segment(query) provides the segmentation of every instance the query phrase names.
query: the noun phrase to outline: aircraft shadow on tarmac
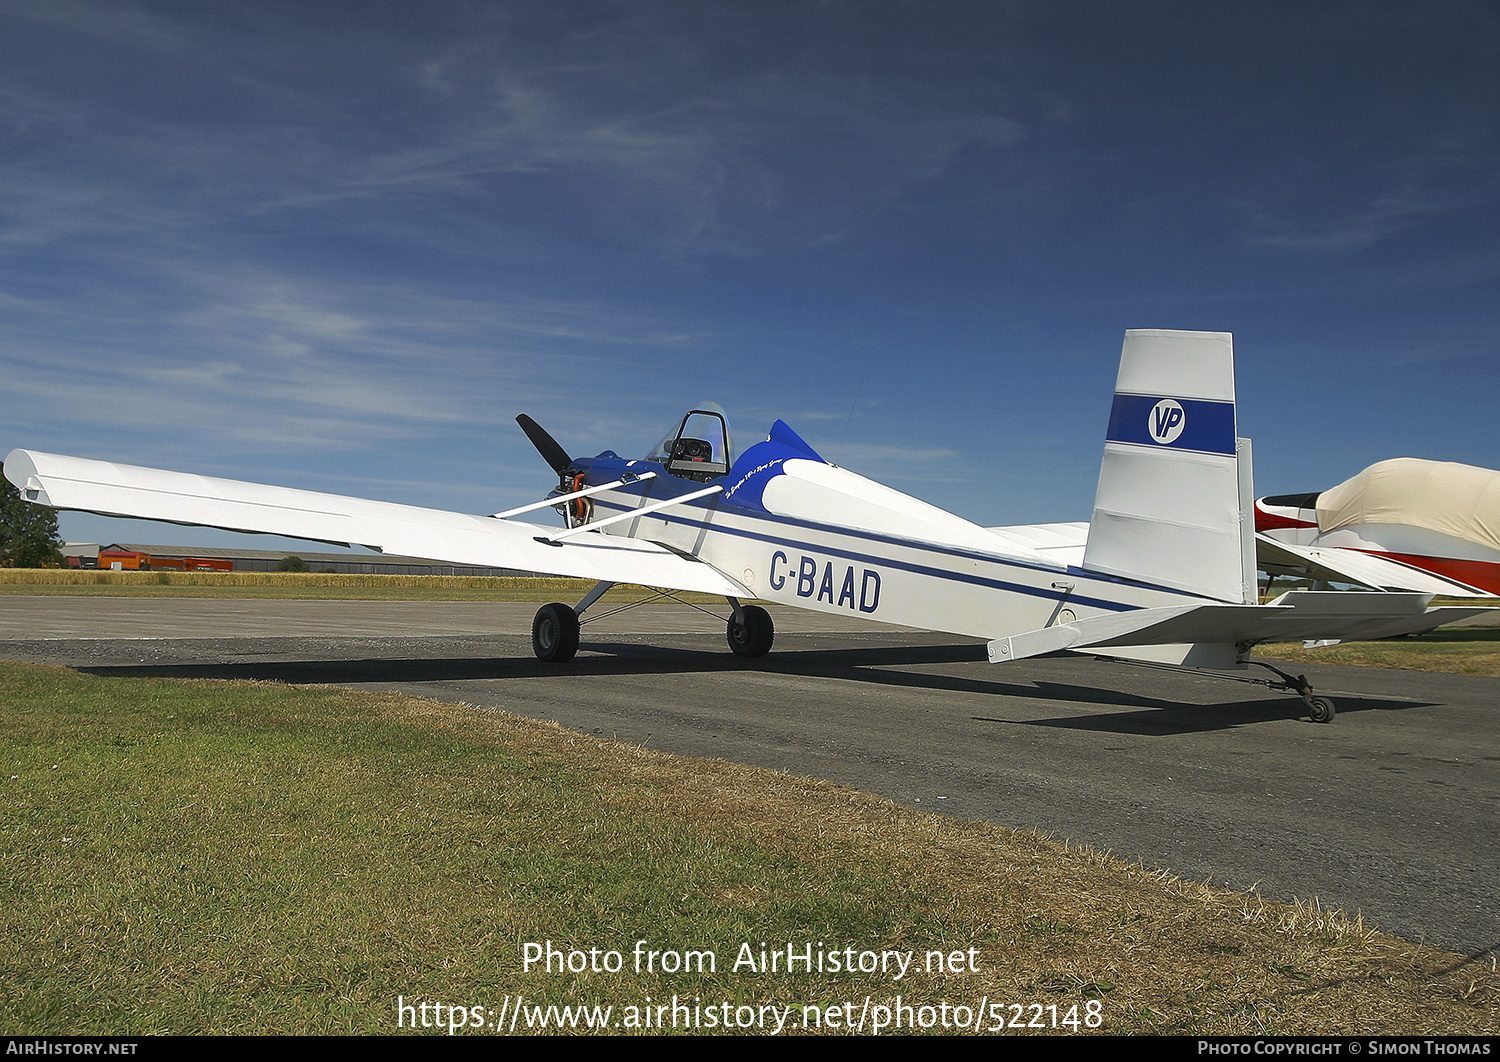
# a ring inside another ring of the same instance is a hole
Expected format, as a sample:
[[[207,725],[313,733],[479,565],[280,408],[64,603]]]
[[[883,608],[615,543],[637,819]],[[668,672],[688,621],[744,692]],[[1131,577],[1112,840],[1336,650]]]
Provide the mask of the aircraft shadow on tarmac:
[[[426,657],[247,661],[86,666],[77,670],[101,676],[238,679],[305,684],[357,685],[370,684],[415,685],[446,682],[676,675],[746,671],[870,683],[888,687],[943,691],[987,697],[1139,709],[1037,719],[973,715],[979,722],[1158,736],[1213,731],[1295,718],[1305,714],[1304,701],[1291,694],[1271,691],[1231,701],[1191,702],[1203,691],[1183,689],[1183,700],[1058,681],[1036,675],[1020,683],[921,670],[891,670],[984,663],[985,647],[971,644],[785,650],[756,661],[744,661],[721,652],[632,642],[589,642],[580,656],[563,668],[527,657]],[[1424,707],[1437,702],[1344,695],[1338,697],[1339,713]],[[1007,674],[1064,664],[1081,667],[1093,662],[1065,656],[1006,665]],[[1170,692],[1175,676],[1153,676],[1152,681]],[[1121,674],[1121,686],[1141,681],[1139,674]]]

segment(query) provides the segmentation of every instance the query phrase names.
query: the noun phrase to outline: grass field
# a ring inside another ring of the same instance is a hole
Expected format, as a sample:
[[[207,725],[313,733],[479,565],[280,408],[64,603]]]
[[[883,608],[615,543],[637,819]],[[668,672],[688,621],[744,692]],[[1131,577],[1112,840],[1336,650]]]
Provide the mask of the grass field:
[[[841,786],[725,763],[668,756],[499,713],[390,695],[270,684],[103,678],[38,666],[1,665],[0,774],[0,1023],[10,1034],[383,1033],[398,1031],[397,997],[412,1007],[405,1020],[500,1021],[519,995],[531,1006],[607,1006],[617,1032],[670,1014],[641,1008],[688,1001],[680,1020],[771,1027],[872,1021],[900,995],[908,1023],[1023,1023],[1117,1033],[1495,1033],[1500,981],[1491,962],[1477,963],[1380,934],[1315,906],[1286,907],[1197,885],[1024,833],[920,813]],[[899,981],[890,974],[734,970],[742,946],[785,952],[787,946],[914,953],[917,966]],[[550,941],[560,950],[622,955],[619,972],[523,970],[526,944]],[[636,941],[648,951],[714,953],[714,970],[634,973]],[[941,952],[946,970],[920,968]]]
[[[1300,643],[1270,643],[1256,647],[1256,655],[1310,664],[1341,665],[1430,671],[1485,676],[1500,676],[1500,626],[1449,627],[1409,637],[1372,642],[1357,642],[1306,650]]]
[[[193,597],[212,598],[267,598],[329,600],[411,600],[524,601],[577,600],[594,584],[589,580],[552,577],[486,577],[249,572],[170,572],[97,571],[56,569],[0,569],[0,595]],[[651,596],[651,590],[621,584],[610,591],[610,600],[622,602]],[[720,602],[722,598],[684,592],[677,594],[685,600]]]

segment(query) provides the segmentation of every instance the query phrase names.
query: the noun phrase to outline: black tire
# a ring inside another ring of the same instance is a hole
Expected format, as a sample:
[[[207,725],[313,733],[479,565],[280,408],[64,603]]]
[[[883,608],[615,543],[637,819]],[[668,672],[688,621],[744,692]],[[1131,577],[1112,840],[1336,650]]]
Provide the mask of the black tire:
[[[1310,697],[1309,706],[1309,718],[1316,723],[1327,723],[1332,722],[1336,714],[1333,702],[1327,697]]]
[[[749,605],[740,607],[730,618],[727,627],[727,639],[730,649],[738,656],[750,658],[765,656],[770,650],[774,640],[774,627],[771,616],[766,610],[758,606]]]
[[[573,659],[578,649],[580,627],[577,615],[571,606],[559,603],[553,603],[541,607],[534,618],[532,636],[534,654],[542,661],[554,663],[565,663]]]

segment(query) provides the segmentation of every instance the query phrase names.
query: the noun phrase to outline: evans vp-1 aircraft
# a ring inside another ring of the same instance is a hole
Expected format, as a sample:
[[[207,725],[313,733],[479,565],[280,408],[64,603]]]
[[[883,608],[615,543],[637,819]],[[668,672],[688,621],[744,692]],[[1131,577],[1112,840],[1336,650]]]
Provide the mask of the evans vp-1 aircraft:
[[[528,416],[516,418],[560,480],[546,499],[490,516],[469,515],[20,450],[7,456],[4,470],[28,501],[54,508],[275,534],[472,565],[502,566],[596,580],[579,604],[548,603],[535,616],[532,644],[539,659],[564,663],[578,650],[580,618],[617,582],[720,595],[729,603],[728,643],[742,657],[764,656],[775,640],[771,615],[749,599],[987,639],[989,661],[998,663],[1066,650],[1159,665],[1230,670],[1260,663],[1279,679],[1241,679],[1301,694],[1315,722],[1333,719],[1333,703],[1314,694],[1307,681],[1248,658],[1252,647],[1264,641],[1369,639],[1423,631],[1485,610],[1429,607],[1431,594],[1292,592],[1258,605],[1250,445],[1237,435],[1232,338],[1226,333],[1135,330],[1126,333],[1087,544],[1080,561],[990,530],[827,462],[783,421],[732,462],[728,422],[718,406],[695,408],[645,459],[627,460],[610,451],[574,459]],[[562,529],[514,519],[550,505],[565,515]]]

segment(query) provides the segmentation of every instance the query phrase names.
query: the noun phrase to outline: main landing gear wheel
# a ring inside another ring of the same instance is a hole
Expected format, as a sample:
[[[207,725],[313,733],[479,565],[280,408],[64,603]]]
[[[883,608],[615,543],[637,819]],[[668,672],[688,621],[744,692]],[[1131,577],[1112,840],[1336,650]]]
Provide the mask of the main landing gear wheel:
[[[772,647],[774,636],[774,628],[771,616],[766,610],[758,606],[748,605],[736,609],[729,619],[727,627],[727,639],[730,649],[737,655],[743,657],[760,657],[766,655]]]
[[[559,603],[543,605],[534,618],[532,633],[533,649],[538,660],[554,663],[565,663],[573,659],[578,649],[580,625],[577,615],[570,605]]]
[[[1315,696],[1308,699],[1309,709],[1309,718],[1316,723],[1330,723],[1336,715],[1334,704],[1330,699],[1320,696]]]

